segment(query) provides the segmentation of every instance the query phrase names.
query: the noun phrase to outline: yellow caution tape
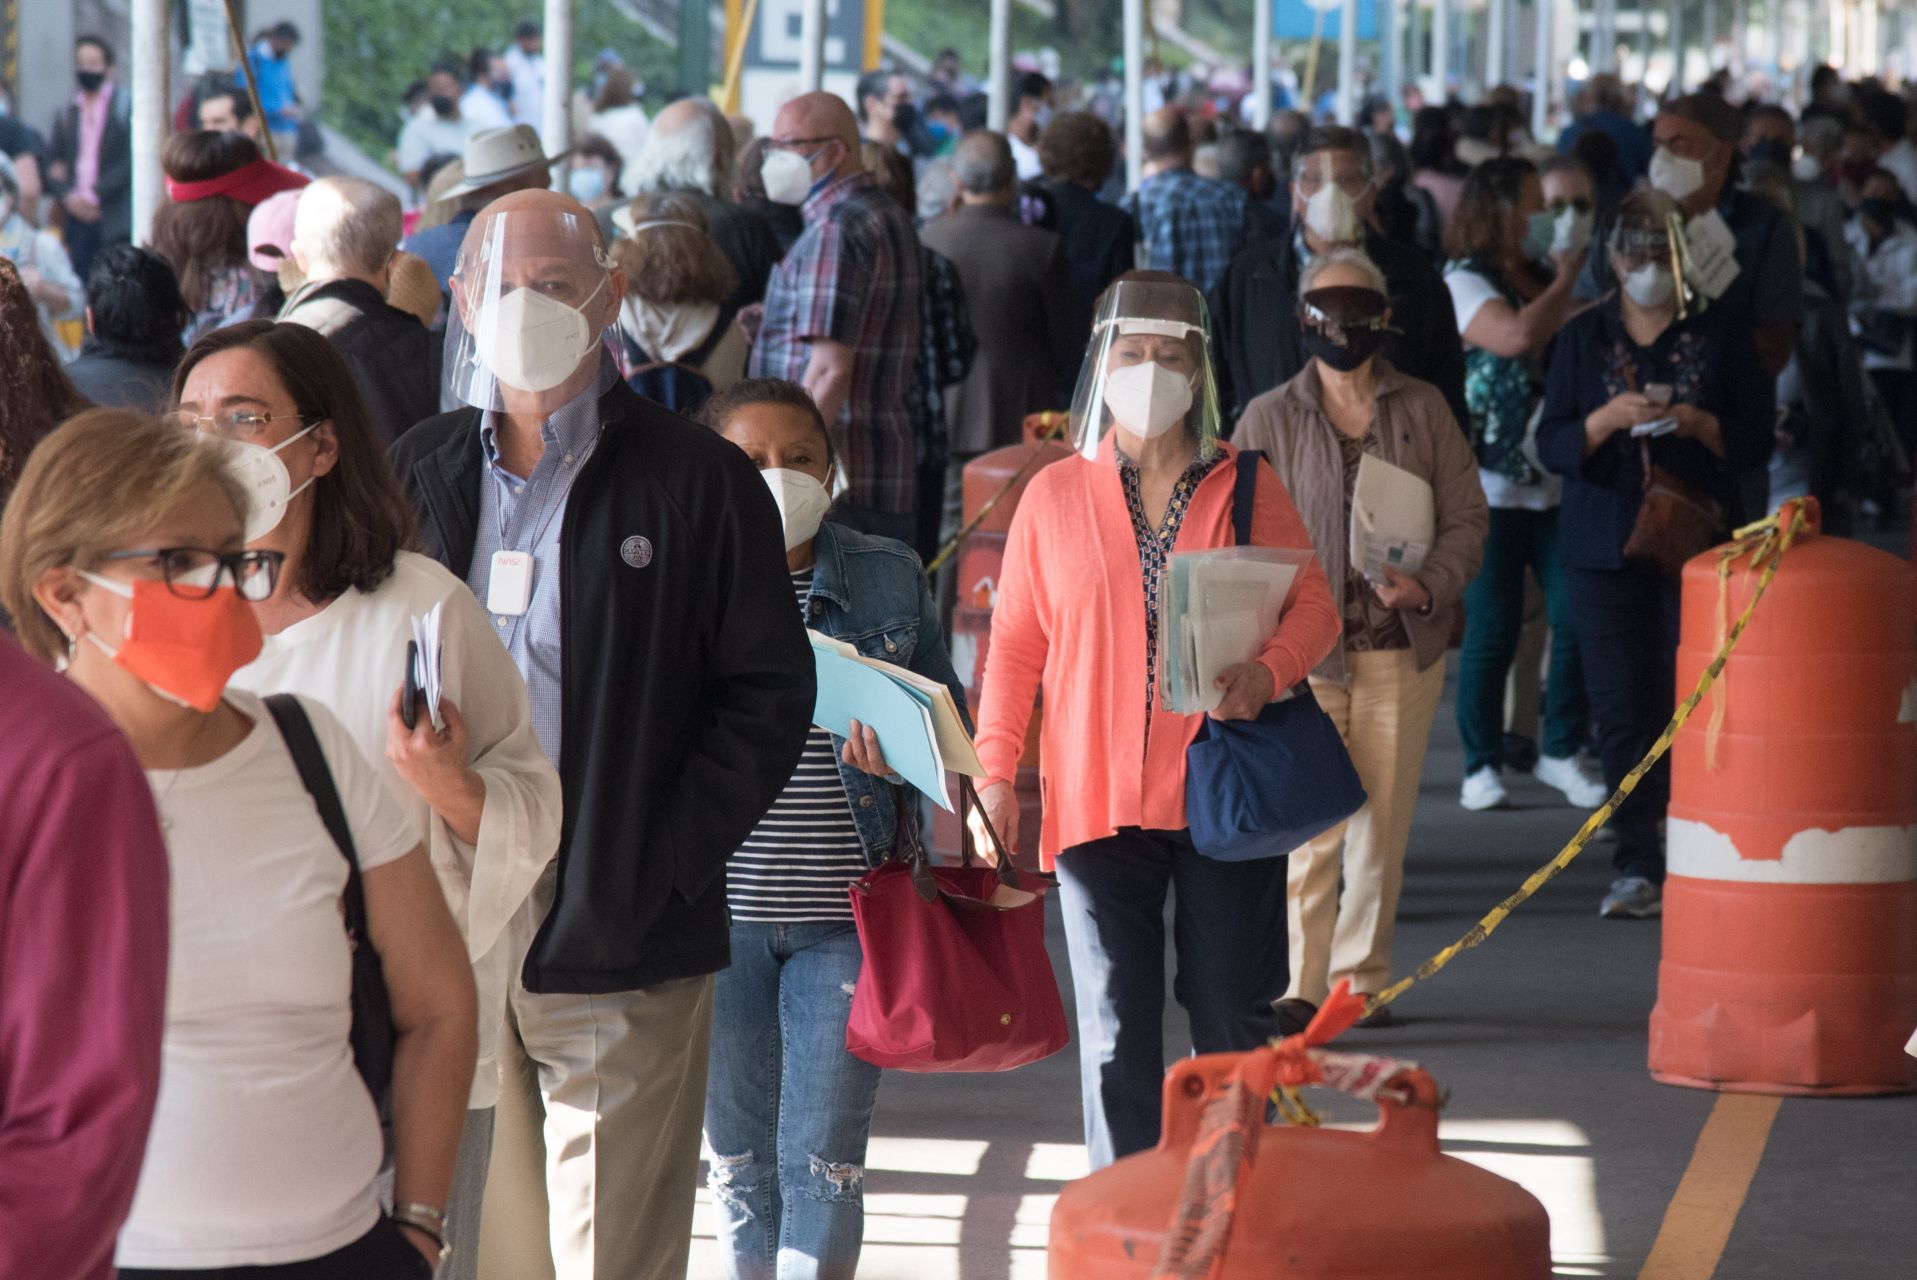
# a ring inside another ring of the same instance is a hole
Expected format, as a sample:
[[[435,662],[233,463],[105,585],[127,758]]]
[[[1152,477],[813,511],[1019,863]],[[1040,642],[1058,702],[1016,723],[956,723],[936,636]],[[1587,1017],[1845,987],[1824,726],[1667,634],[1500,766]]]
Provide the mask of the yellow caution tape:
[[[1393,1002],[1413,985],[1440,972],[1461,952],[1480,946],[1508,916],[1575,860],[1651,768],[1669,751],[1675,737],[1722,674],[1727,661],[1774,578],[1785,552],[1813,520],[1814,500],[1796,499],[1786,502],[1774,516],[1739,529],[1731,542],[1718,550],[1720,589],[1725,591],[1734,562],[1747,556],[1746,570],[1763,570],[1752,596],[1687,697],[1645,757],[1627,774],[1611,798],[1589,818],[1558,854],[1527,878],[1518,890],[1497,905],[1460,938],[1431,957],[1411,975],[1374,996],[1367,1006],[1367,1015]]]

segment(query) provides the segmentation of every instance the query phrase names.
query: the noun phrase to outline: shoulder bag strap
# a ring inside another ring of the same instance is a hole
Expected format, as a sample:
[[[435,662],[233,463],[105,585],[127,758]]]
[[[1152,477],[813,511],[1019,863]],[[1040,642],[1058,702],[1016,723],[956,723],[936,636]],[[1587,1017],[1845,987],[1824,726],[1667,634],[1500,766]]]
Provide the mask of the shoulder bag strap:
[[[313,799],[322,822],[348,866],[348,878],[343,897],[348,934],[356,940],[368,935],[362,886],[354,842],[333,776],[307,714],[294,695],[284,693],[267,696],[264,701],[287,747],[302,783]]]
[[[1263,451],[1242,450],[1237,454],[1232,519],[1235,545],[1243,546],[1251,544],[1253,516],[1255,507],[1258,465],[1265,460]]]

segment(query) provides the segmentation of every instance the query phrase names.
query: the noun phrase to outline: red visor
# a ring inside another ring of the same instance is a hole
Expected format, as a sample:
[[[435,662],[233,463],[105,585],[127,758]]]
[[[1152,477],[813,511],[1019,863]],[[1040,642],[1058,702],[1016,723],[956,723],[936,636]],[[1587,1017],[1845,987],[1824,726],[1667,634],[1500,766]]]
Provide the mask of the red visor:
[[[261,158],[219,177],[200,181],[182,182],[167,178],[166,188],[169,199],[177,204],[221,196],[228,196],[246,205],[256,205],[275,193],[301,188],[309,183],[310,178]]]

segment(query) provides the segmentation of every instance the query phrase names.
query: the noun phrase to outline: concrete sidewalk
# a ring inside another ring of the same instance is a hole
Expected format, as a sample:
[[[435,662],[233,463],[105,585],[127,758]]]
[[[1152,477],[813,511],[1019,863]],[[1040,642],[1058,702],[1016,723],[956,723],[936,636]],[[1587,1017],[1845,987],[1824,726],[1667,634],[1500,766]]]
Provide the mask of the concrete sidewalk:
[[[1492,939],[1398,1001],[1399,1027],[1349,1033],[1340,1045],[1418,1059],[1451,1094],[1440,1132],[1447,1150],[1524,1184],[1551,1213],[1558,1276],[1639,1277],[1717,1095],[1656,1085],[1645,1072],[1646,1020],[1655,998],[1659,924],[1599,920],[1596,907],[1610,878],[1609,847],[1600,843],[1505,923]],[[867,1244],[859,1275],[870,1280],[1023,1280],[1044,1275],[1046,1223],[1061,1183],[1083,1171],[1075,1050],[1000,1077],[887,1075],[881,1089],[869,1164]],[[1715,1275],[1725,1280],[1908,1280],[1917,1275],[1917,1098],[1784,1101]],[[1455,938],[1563,844],[1582,817],[1527,777],[1512,783],[1514,810],[1469,815],[1455,803],[1462,762],[1448,693],[1434,737],[1411,848],[1395,957],[1403,973]],[[692,1275],[720,1277],[703,1192]],[[1364,1110],[1316,1090],[1310,1100],[1335,1121],[1368,1123]],[[1188,1046],[1188,1032],[1168,993],[1167,1048]],[[1389,1205],[1366,1205],[1364,1188],[1353,1187],[1353,1210],[1388,1223]],[[1070,999],[1063,938],[1053,917],[1052,955]],[[1660,1280],[1704,1280],[1712,1271],[1659,1272]]]

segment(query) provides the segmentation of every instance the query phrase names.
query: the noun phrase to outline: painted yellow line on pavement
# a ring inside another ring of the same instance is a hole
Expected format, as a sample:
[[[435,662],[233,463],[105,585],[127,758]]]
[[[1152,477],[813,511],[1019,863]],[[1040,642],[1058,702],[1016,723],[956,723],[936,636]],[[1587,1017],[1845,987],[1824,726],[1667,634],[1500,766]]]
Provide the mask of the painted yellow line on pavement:
[[[1711,1280],[1758,1167],[1782,1098],[1776,1096],[1720,1094],[1696,1143],[1695,1149],[1638,1280]]]

